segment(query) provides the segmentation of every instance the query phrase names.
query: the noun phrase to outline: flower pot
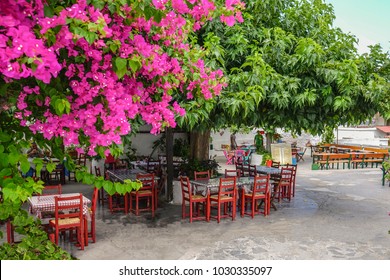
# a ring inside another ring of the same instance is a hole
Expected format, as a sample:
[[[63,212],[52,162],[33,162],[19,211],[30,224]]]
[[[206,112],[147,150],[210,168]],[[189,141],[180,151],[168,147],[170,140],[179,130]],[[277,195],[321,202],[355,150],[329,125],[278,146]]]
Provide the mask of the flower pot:
[[[263,155],[256,154],[252,154],[251,157],[251,159],[250,164],[253,165],[261,165],[263,157]]]
[[[265,162],[267,167],[271,167],[272,165],[272,160],[266,160],[266,162]]]

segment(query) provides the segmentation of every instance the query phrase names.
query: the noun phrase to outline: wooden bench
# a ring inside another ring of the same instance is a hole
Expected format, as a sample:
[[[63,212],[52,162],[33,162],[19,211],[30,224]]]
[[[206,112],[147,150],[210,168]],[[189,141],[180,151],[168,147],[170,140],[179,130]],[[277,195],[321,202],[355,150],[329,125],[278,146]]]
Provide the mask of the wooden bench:
[[[351,162],[353,168],[358,168],[359,166],[363,168],[368,166],[368,164],[371,164],[371,167],[374,167],[374,163],[375,164],[377,168],[379,164],[382,164],[387,155],[388,154],[382,153],[352,153],[352,158]]]
[[[366,167],[367,167],[369,163],[371,163],[371,167],[374,167],[374,163],[376,168],[380,164],[382,164],[385,159],[386,155],[385,153],[374,153],[372,154],[366,154],[364,158],[364,163]]]
[[[329,169],[329,168],[331,164],[333,169],[336,163],[337,166],[337,169],[339,169],[341,163],[343,164],[343,168],[344,170],[346,163],[349,169],[350,168],[351,160],[351,154],[346,154],[340,153],[342,154],[326,154],[322,155],[322,158],[316,161],[320,166],[321,169],[325,169],[323,168]]]

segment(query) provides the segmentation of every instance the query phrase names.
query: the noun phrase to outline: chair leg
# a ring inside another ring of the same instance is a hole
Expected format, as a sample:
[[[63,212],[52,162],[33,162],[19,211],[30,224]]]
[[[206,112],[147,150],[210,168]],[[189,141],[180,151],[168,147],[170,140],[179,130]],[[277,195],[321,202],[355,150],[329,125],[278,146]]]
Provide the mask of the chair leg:
[[[84,234],[85,246],[88,246],[89,237],[88,228],[88,222],[86,218],[84,218]]]
[[[193,220],[193,207],[192,203],[189,203],[189,220],[191,224]]]
[[[11,221],[8,220],[6,225],[7,233],[7,241],[10,245],[11,244],[15,242],[14,237],[14,226],[12,225]]]

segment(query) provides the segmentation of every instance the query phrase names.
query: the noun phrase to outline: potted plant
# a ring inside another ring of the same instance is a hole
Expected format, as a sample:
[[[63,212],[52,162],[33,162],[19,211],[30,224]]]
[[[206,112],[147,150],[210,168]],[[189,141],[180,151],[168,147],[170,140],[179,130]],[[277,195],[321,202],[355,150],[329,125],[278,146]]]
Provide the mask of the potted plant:
[[[263,161],[263,156],[268,153],[270,153],[263,147],[259,147],[255,150],[257,151],[251,155],[251,162],[250,160],[251,165],[262,165]]]
[[[262,165],[267,165],[265,166],[271,167],[272,165],[272,157],[271,153],[267,152],[266,151],[263,155],[262,161]]]

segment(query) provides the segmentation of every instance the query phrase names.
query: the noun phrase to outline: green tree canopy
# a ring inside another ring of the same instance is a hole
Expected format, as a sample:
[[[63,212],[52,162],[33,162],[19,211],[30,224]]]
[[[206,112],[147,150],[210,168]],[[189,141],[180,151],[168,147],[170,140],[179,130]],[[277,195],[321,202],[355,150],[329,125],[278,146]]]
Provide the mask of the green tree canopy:
[[[271,132],[276,128],[283,128],[297,134],[306,131],[318,135],[328,126],[333,127],[343,124],[358,124],[380,111],[388,111],[386,101],[386,87],[388,93],[388,80],[384,79],[382,73],[388,65],[388,57],[377,48],[373,48],[371,55],[359,56],[355,46],[357,39],[353,35],[344,33],[341,29],[333,27],[334,14],[333,7],[320,0],[266,0],[262,1],[246,0],[246,9],[243,14],[244,22],[228,28],[217,22],[210,22],[198,33],[197,42],[204,47],[209,59],[208,65],[212,67],[221,67],[227,76],[228,86],[217,100],[210,117],[203,123],[203,127],[263,127]],[[190,115],[183,123],[192,121]]]

